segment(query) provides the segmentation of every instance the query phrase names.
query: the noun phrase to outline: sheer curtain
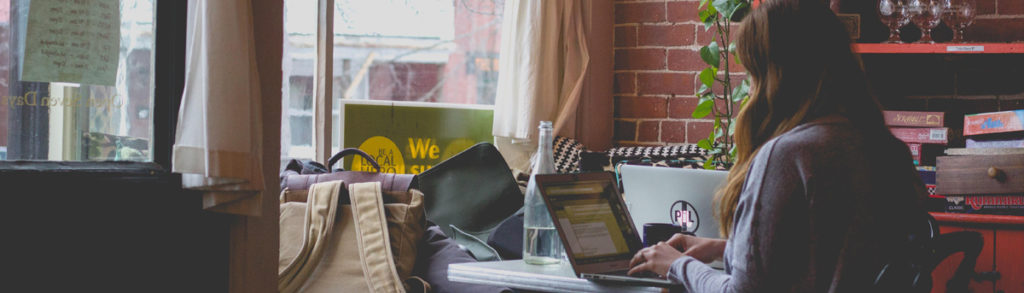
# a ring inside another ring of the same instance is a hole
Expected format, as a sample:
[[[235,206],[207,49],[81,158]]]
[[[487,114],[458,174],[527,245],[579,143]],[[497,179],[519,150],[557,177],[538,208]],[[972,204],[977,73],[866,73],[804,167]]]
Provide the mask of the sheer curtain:
[[[180,109],[173,155],[173,172],[181,173],[184,188],[202,191],[204,209],[242,215],[259,215],[261,210],[260,195],[264,181],[262,173],[262,122],[258,72],[256,67],[253,28],[253,10],[250,0],[200,0],[189,2],[189,17],[186,40],[187,49],[185,87]]]
[[[584,10],[582,0],[543,1],[539,0],[509,0],[505,4],[499,65],[501,69],[498,80],[492,133],[495,137],[496,145],[514,170],[527,171],[530,167],[529,159],[536,147],[537,127],[542,120],[553,121],[556,135],[572,137],[571,129],[575,129],[576,113],[589,60],[589,56],[583,22]]]

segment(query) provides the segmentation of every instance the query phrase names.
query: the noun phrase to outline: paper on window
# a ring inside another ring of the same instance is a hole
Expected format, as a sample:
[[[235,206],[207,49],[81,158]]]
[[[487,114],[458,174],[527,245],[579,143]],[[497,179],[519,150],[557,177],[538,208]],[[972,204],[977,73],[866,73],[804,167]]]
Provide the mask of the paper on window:
[[[48,1],[31,1],[25,37],[24,57],[21,80],[26,81],[53,82],[65,82],[111,86],[115,85],[120,44],[120,25],[119,4],[117,0],[52,0]]]

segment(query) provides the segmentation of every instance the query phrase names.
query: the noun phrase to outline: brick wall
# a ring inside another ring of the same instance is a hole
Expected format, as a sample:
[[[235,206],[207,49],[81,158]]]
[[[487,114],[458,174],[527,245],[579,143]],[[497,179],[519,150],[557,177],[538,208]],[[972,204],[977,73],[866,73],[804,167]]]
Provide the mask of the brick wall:
[[[661,1],[616,1],[615,8],[614,68],[615,118],[615,140],[618,145],[658,145],[695,143],[708,135],[712,127],[711,120],[693,119],[691,114],[697,103],[694,86],[700,84],[695,75],[706,67],[699,57],[698,50],[712,38],[711,32],[706,33],[697,18],[699,1]]]
[[[977,4],[978,15],[974,24],[966,31],[967,37],[971,40],[997,42],[1024,41],[1024,0],[977,0]]]
[[[708,42],[713,34],[705,32],[697,17],[699,0],[637,0],[633,1],[615,0],[614,60],[615,141],[618,146],[693,144],[708,135],[712,127],[711,120],[693,119],[691,114],[698,101],[693,90],[700,84],[695,75],[705,67],[696,50]],[[1005,42],[1024,41],[1024,0],[977,0],[978,16],[974,25],[967,30],[967,40],[985,42]],[[875,88],[881,99],[895,91],[901,95],[883,101],[883,105],[920,110],[944,110],[946,104],[929,102],[932,95],[937,99],[957,99],[949,95],[960,91],[934,92],[929,88],[915,89],[897,85],[899,91]],[[873,9],[874,1],[844,0],[842,11],[862,14],[862,42],[877,42],[885,39],[887,31],[878,21]],[[1021,108],[1020,92],[1013,85],[994,89],[996,93],[977,93],[994,101],[999,109]],[[939,41],[948,40],[950,31],[941,26],[933,35]],[[994,103],[979,102],[977,95],[970,97],[974,102],[957,102],[952,104],[970,104],[973,108]],[[1021,74],[1018,70],[1000,75],[1015,78]],[[944,63],[939,55],[938,60],[922,61],[926,64]],[[915,34],[915,28],[906,28],[903,36]],[[1010,57],[1015,61],[1022,58]]]

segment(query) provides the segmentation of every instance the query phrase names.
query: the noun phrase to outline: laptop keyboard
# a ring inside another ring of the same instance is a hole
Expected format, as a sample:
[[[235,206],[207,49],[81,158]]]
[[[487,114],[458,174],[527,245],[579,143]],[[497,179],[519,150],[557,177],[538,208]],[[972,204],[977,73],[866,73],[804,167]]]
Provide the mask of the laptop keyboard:
[[[624,276],[640,278],[660,278],[660,277],[652,272],[644,272],[637,275],[633,275],[633,276],[628,275],[628,270],[620,270],[622,271],[617,271],[605,273],[603,274],[619,276]]]

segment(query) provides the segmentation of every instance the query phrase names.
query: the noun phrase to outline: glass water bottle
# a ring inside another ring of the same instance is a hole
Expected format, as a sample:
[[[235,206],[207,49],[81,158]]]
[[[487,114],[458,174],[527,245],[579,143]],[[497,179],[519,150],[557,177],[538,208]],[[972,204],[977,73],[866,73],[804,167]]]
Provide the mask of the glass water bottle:
[[[553,130],[551,121],[540,121],[538,147],[524,201],[524,231],[523,260],[529,264],[557,264],[562,260],[564,252],[560,238],[535,181],[535,175],[540,174],[550,174],[555,173],[553,155]]]

